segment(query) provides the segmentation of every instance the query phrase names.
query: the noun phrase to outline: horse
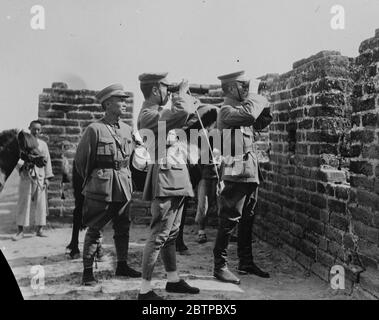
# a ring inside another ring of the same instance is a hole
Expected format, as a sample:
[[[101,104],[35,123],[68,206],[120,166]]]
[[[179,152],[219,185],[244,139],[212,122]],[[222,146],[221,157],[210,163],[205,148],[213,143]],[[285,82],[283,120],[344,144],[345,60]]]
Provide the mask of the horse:
[[[24,131],[20,131],[16,129],[10,129],[1,132],[0,135],[0,194],[3,189],[6,181],[16,166],[20,158],[25,161],[25,164],[39,166],[44,164],[44,158],[40,154],[38,150],[38,141],[34,136]]]

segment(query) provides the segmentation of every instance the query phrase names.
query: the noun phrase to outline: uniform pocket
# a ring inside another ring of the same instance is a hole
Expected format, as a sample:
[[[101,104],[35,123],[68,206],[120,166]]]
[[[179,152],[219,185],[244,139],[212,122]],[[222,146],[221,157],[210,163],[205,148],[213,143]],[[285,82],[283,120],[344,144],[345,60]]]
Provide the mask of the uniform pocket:
[[[161,187],[167,190],[177,190],[184,189],[188,183],[189,179],[187,171],[184,165],[177,164],[173,165],[167,164],[161,164],[159,167],[158,178],[158,182]]]
[[[255,161],[250,153],[246,154],[247,155],[233,157],[232,161],[229,162],[224,165],[224,174],[229,176],[233,176],[243,178],[249,178],[254,177],[256,176],[257,166]]]
[[[111,169],[99,169],[93,171],[84,189],[89,198],[98,199],[102,200],[106,199],[110,200],[111,196],[112,184],[112,177],[113,173]]]
[[[103,156],[106,155],[114,155],[115,153],[114,144],[114,140],[111,138],[103,138],[99,138],[99,139],[97,147],[97,155]]]

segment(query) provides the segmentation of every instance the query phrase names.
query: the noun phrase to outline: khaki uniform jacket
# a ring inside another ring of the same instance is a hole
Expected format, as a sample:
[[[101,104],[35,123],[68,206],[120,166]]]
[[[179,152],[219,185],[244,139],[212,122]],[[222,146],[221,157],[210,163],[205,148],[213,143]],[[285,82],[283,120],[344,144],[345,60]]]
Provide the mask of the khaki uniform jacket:
[[[182,146],[178,144],[166,145],[166,134],[171,130],[180,128],[181,129],[193,119],[195,111],[195,106],[193,98],[187,94],[183,96],[177,96],[172,98],[172,106],[170,109],[162,107],[158,105],[153,105],[145,101],[138,117],[137,126],[139,130],[144,129],[149,129],[154,133],[155,155],[150,158],[155,159],[154,164],[149,165],[143,195],[143,200],[150,201],[158,197],[189,196],[193,197],[194,195],[190,179],[185,157],[185,153]],[[166,123],[166,129],[164,139],[158,139],[158,120]],[[164,155],[158,154],[158,143],[165,144]],[[173,159],[170,155],[167,161],[167,154],[179,154],[182,159]],[[151,150],[151,146],[146,147]]]
[[[259,183],[263,178],[259,168],[258,159],[256,152],[256,147],[254,141],[254,132],[253,125],[255,121],[261,113],[269,104],[266,98],[257,94],[249,94],[246,100],[242,102],[237,101],[229,98],[225,98],[224,103],[218,115],[217,122],[217,127],[223,135],[223,155],[224,159],[222,165],[222,180],[236,182],[252,182]],[[228,152],[225,147],[225,143],[231,146]]]
[[[120,120],[119,123],[120,129],[111,128],[119,137],[123,151],[126,156],[124,157],[111,133],[108,125],[102,119],[89,125],[85,131],[81,139],[76,152],[75,163],[77,171],[84,180],[84,186],[82,194],[88,198],[108,202],[125,202],[131,200],[132,189],[131,174],[129,166],[117,170],[110,168],[101,169],[98,162],[111,162],[115,160],[125,160],[129,161],[130,156],[133,150],[132,133],[131,127]]]

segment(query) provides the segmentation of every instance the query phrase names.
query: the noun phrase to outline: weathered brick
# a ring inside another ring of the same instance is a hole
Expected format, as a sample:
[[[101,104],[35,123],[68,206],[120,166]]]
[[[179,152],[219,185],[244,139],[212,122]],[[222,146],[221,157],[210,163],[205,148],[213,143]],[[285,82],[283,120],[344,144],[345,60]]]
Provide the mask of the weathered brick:
[[[320,143],[316,144],[311,144],[310,147],[310,154],[313,155],[319,155],[323,153],[332,154],[337,154],[337,146],[335,145],[324,143]]]
[[[362,174],[367,176],[371,176],[373,173],[373,167],[371,163],[366,161],[361,161],[351,160],[350,163],[350,168],[351,172],[358,174]]]
[[[346,249],[353,250],[355,249],[355,245],[353,237],[351,234],[346,234],[348,233],[344,234],[343,239],[343,244],[345,248]]]
[[[347,207],[346,202],[338,200],[333,199],[329,199],[328,202],[328,207],[330,212],[340,213],[342,214],[346,214],[346,209]]]
[[[378,113],[370,113],[362,115],[362,126],[365,127],[370,126],[375,127],[379,127],[379,117]]]
[[[310,220],[309,218],[308,229],[320,235],[323,235],[325,232],[325,227],[324,223],[321,222],[311,218]]]
[[[65,133],[68,134],[73,135],[77,134],[81,134],[82,132],[80,128],[81,127],[66,127],[65,129]]]
[[[79,122],[74,120],[62,119],[50,119],[49,122],[50,125],[55,126],[79,126]]]
[[[357,198],[358,202],[366,206],[366,207],[370,207],[374,210],[377,210],[379,207],[379,195],[365,191],[366,190],[359,190],[358,188],[357,193]]]
[[[360,237],[369,241],[375,244],[379,244],[379,229],[367,226],[362,223],[357,221],[353,221],[352,224],[353,228],[353,232]]]
[[[337,143],[339,139],[339,136],[336,134],[330,134],[326,132],[308,132],[306,135],[307,141],[316,142],[321,141],[319,142],[332,143]]]
[[[369,143],[374,141],[374,132],[369,130],[354,130],[356,131],[351,131],[350,135],[352,141],[358,141],[362,143]]]
[[[87,120],[89,120],[93,119],[93,117],[91,113],[87,112],[68,112],[66,116],[67,116],[67,119]]]
[[[313,125],[313,119],[306,119],[301,121],[300,121],[298,125],[299,129],[312,129]]]
[[[328,251],[332,256],[337,257],[341,259],[344,259],[344,252],[343,248],[339,243],[332,241],[330,241],[328,245]]]
[[[38,115],[39,118],[54,118],[63,119],[65,117],[65,113],[61,111],[51,111],[39,110]]]
[[[329,182],[326,186],[326,194],[330,195],[329,196],[334,198],[335,196],[335,185],[330,183]]]
[[[362,151],[362,145],[360,144],[353,144],[355,145],[351,145],[349,152],[349,156],[352,157],[356,157],[360,156],[360,155]]]
[[[296,212],[294,222],[299,225],[303,228],[307,228],[309,220],[307,216],[299,212]]]
[[[373,180],[365,176],[364,177],[360,176],[354,176],[354,175],[350,177],[350,182],[351,186],[357,188],[361,189],[365,189],[369,191],[372,191],[374,186]]]
[[[325,197],[317,194],[312,194],[310,200],[312,205],[313,205],[321,209],[323,209],[327,207],[327,201]]]
[[[374,145],[371,145],[363,147],[362,152],[362,157],[364,158],[375,159],[379,160],[379,143],[378,145],[372,144]]]
[[[337,198],[344,200],[348,200],[349,196],[350,187],[348,186],[336,186],[335,189],[335,194]]]
[[[334,265],[335,259],[335,257],[334,257],[328,253],[324,251],[320,250],[318,250],[317,255],[317,261],[318,261],[324,265],[330,267],[333,265]]]
[[[349,206],[349,210],[351,213],[353,219],[361,222],[367,225],[371,225],[373,221],[373,215],[370,209],[367,209],[363,207]]]
[[[53,103],[52,105],[51,103],[51,110],[58,111],[68,112],[71,111],[76,111],[78,110],[78,106],[67,104],[62,103],[62,104]]]
[[[352,107],[353,112],[365,111],[375,109],[375,97],[369,97],[365,99],[361,99],[353,100]]]
[[[343,236],[342,238],[342,233],[340,230],[336,229],[333,227],[329,225],[327,225],[325,230],[325,234],[326,238],[330,240],[331,241],[336,241],[337,243],[342,244]]]
[[[342,109],[338,107],[324,106],[316,106],[310,108],[308,114],[309,117],[328,117],[339,116],[343,114]]]
[[[333,227],[342,231],[347,232],[349,227],[349,220],[344,216],[339,215],[334,213],[333,212],[330,216],[330,222]]]
[[[48,126],[44,126],[42,130],[44,134],[49,135],[59,135],[64,134],[64,127],[56,127]]]
[[[345,172],[341,170],[329,169],[321,169],[318,174],[318,176],[321,181],[337,183],[346,182],[346,176]]]
[[[300,201],[306,203],[308,203],[310,199],[310,194],[306,191],[300,190],[296,190],[295,193],[296,198]]]
[[[291,223],[290,225],[289,223],[289,229],[290,233],[291,233],[296,237],[301,238],[303,235],[303,228],[299,225],[295,223]]]
[[[94,112],[102,112],[104,111],[101,105],[99,104],[91,104],[89,105],[80,105],[78,106],[79,110],[83,112],[83,111]]]

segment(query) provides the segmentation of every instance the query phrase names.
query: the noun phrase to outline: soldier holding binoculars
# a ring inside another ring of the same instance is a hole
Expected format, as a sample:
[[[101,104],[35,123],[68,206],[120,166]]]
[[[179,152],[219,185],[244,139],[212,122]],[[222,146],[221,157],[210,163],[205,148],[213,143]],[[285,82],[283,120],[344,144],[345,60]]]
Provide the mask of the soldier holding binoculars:
[[[199,294],[199,289],[191,286],[178,276],[176,264],[176,253],[175,242],[179,231],[185,196],[194,196],[185,159],[174,159],[175,161],[166,158],[166,154],[158,154],[158,122],[166,122],[166,135],[170,130],[183,128],[191,117],[193,118],[195,111],[194,99],[188,93],[188,81],[182,81],[178,88],[178,94],[172,98],[172,105],[170,109],[162,107],[169,101],[170,84],[167,80],[167,73],[146,73],[139,76],[141,90],[145,98],[137,122],[138,129],[148,129],[154,132],[155,140],[155,160],[148,170],[143,195],[143,200],[151,200],[151,208],[152,220],[150,226],[150,235],[144,248],[142,264],[142,280],[141,289],[138,295],[138,300],[162,300],[152,289],[151,282],[152,275],[157,258],[160,252],[167,275],[168,281],[165,290],[169,292]],[[169,155],[169,148],[175,148],[175,141],[173,145],[168,144],[164,147]],[[178,157],[182,157],[181,153]]]

